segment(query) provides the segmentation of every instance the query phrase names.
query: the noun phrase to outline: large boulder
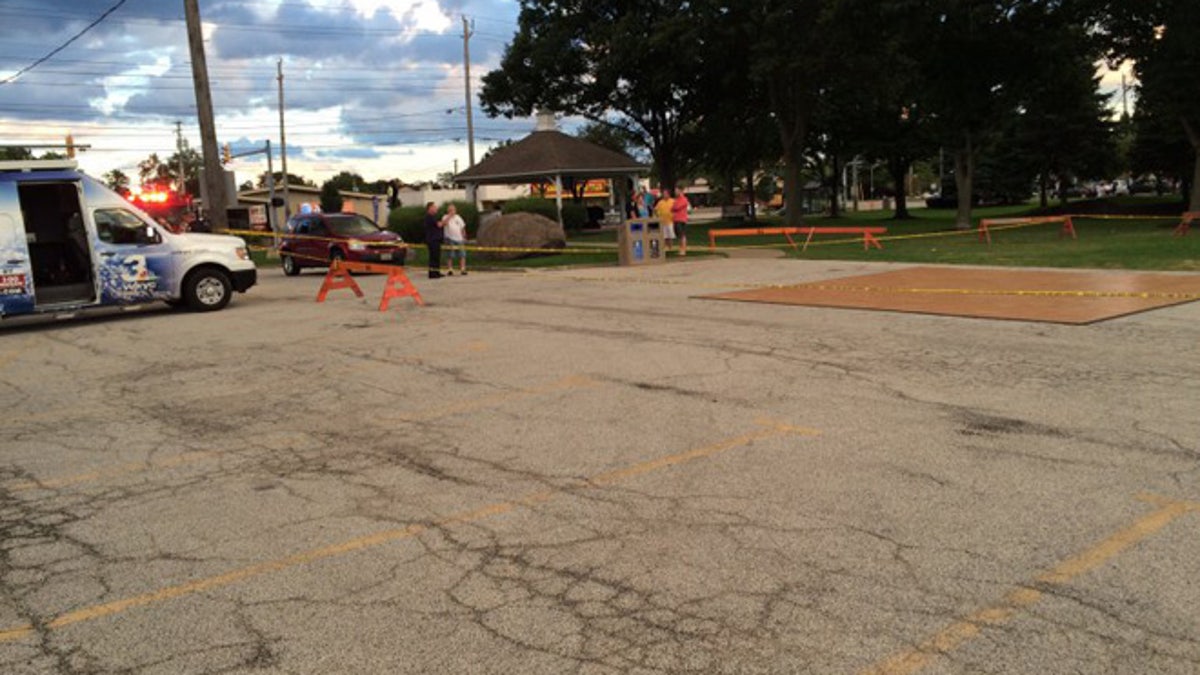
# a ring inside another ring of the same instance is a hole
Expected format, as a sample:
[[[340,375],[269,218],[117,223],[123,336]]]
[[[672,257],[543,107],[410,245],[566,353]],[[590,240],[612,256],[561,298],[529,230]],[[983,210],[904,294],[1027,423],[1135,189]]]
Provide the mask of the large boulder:
[[[476,243],[481,247],[509,248],[524,249],[517,251],[484,251],[479,253],[482,258],[493,260],[512,260],[538,254],[526,249],[545,249],[549,252],[566,247],[566,239],[563,227],[555,221],[540,215],[520,212],[487,219],[482,222],[476,238]]]

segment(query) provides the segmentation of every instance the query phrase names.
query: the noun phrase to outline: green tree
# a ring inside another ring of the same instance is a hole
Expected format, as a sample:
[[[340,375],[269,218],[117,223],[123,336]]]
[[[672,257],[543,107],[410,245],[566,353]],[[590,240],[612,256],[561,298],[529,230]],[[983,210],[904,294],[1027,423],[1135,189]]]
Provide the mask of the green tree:
[[[480,99],[489,115],[524,116],[543,109],[582,116],[596,122],[612,120],[650,152],[663,184],[673,184],[686,167],[687,158],[681,153],[681,140],[691,130],[695,116],[690,107],[694,64],[687,17],[693,3],[686,0],[521,0],[517,34],[506,48],[500,68],[485,75]]]
[[[0,147],[0,160],[16,161],[33,159],[33,155],[29,148],[12,146]]]
[[[168,158],[165,162],[169,175],[177,185],[179,180],[179,169],[182,158],[183,169],[185,173],[184,192],[193,195],[200,195],[200,174],[203,167],[203,159],[201,154],[184,140],[182,148]]]
[[[169,166],[160,159],[157,153],[151,153],[147,158],[138,163],[138,174],[139,180],[142,185],[155,185],[168,184],[174,180],[174,173]]]
[[[803,173],[810,142],[817,136],[815,128],[822,102],[838,73],[868,38],[859,14],[872,4],[866,0],[748,0],[740,3],[716,3],[716,14],[741,29],[740,37],[750,48],[747,86],[757,91],[763,103],[762,112],[772,121],[779,139],[779,149],[782,160],[788,224],[795,225],[801,221],[800,197],[803,190]]]
[[[1035,65],[1024,62],[1027,47],[1013,27],[1014,6],[1020,3],[989,0],[922,0],[915,5],[923,22],[919,29],[925,37],[918,58],[922,64],[924,97],[927,102],[927,112],[935,120],[937,135],[953,155],[955,189],[957,196],[956,227],[971,228],[972,201],[975,191],[976,169],[980,153],[993,142],[1015,108],[1019,83]]]
[[[779,153],[778,134],[770,116],[762,113],[767,109],[764,89],[750,80],[751,42],[746,40],[747,26],[739,23],[745,16],[729,17],[727,8],[716,2],[701,2],[695,9],[691,20],[693,31],[688,39],[703,47],[698,54],[695,98],[697,119],[696,132],[685,138],[684,153],[694,158],[717,191],[723,204],[733,204],[736,191],[744,190],[754,219],[756,177],[764,166],[777,164]],[[776,192],[773,177],[769,193],[763,201],[769,200]]]
[[[315,182],[298,175],[288,172],[288,182],[289,186],[298,186],[317,187]],[[257,188],[262,189],[267,187],[267,172],[263,172],[257,178],[255,184]],[[277,187],[282,185],[283,173],[276,170],[273,174],[274,180]]]
[[[618,124],[601,121],[593,121],[582,126],[574,133],[577,137],[602,147],[625,154],[631,154],[631,146],[637,144],[638,139],[631,137],[626,128]]]
[[[321,186],[320,200],[322,211],[333,213],[341,211],[343,200],[339,191],[359,191],[366,182],[359,174],[343,171],[324,182]]]
[[[1094,0],[1088,4],[1097,14],[1096,25],[1107,39],[1111,58],[1132,58],[1139,83],[1138,116],[1143,118],[1137,127],[1140,131],[1154,131],[1150,139],[1137,141],[1142,151],[1135,150],[1135,156],[1158,156],[1164,163],[1171,153],[1165,152],[1172,142],[1168,140],[1173,134],[1176,144],[1191,150],[1191,171],[1182,174],[1188,196],[1188,210],[1200,211],[1200,129],[1200,39],[1200,3],[1190,0]],[[1147,144],[1159,146],[1159,151],[1150,152]]]
[[[480,160],[482,161],[487,159],[497,152],[514,144],[516,142],[510,139],[505,139],[487,149]]]
[[[103,174],[102,178],[107,186],[111,189],[119,193],[124,194],[128,193],[130,186],[130,180],[129,176],[119,169],[113,169]]]
[[[867,64],[856,73],[859,82],[850,84],[860,94],[854,106],[857,111],[854,135],[867,158],[882,160],[890,176],[895,200],[895,220],[908,219],[907,183],[914,164],[937,153],[938,148],[924,88],[920,57],[924,38],[922,18],[912,11],[911,2],[878,3],[870,20],[882,28],[866,54]]]

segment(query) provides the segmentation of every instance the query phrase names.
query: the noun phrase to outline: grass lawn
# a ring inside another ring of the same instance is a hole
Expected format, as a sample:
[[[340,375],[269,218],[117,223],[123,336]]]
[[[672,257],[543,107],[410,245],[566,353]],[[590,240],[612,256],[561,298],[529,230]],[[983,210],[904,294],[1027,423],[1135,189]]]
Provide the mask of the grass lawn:
[[[819,218],[806,219],[805,223],[816,226],[875,225],[888,227],[888,233],[881,238],[884,249],[863,251],[861,238],[833,235],[817,236],[805,252],[793,251],[781,237],[739,237],[718,240],[718,249],[726,247],[773,245],[793,258],[821,260],[859,260],[921,263],[1191,271],[1200,270],[1200,231],[1183,238],[1171,236],[1177,220],[1122,220],[1074,219],[1078,240],[1060,237],[1060,224],[1049,224],[993,231],[991,247],[979,241],[975,230],[958,231],[953,228],[954,212],[947,210],[912,209],[913,221],[892,221],[890,212],[857,213],[839,219]],[[977,219],[1037,215],[1031,206],[984,207],[973,212]],[[707,246],[707,233],[710,228],[732,226],[727,222],[692,227],[694,242]],[[767,219],[762,226],[780,225],[780,221]]]
[[[911,209],[912,221],[892,221],[890,211],[851,213],[841,218],[807,218],[805,224],[817,226],[871,225],[888,227],[888,233],[881,238],[884,249],[864,251],[859,237],[832,235],[817,236],[806,252],[793,251],[782,237],[738,237],[718,240],[718,252],[710,253],[707,247],[709,229],[741,227],[743,223],[723,222],[689,224],[689,256],[727,255],[720,250],[748,247],[776,247],[791,258],[822,260],[853,260],[948,264],[1200,271],[1200,225],[1187,237],[1172,237],[1172,230],[1179,220],[1103,220],[1083,218],[1074,220],[1079,240],[1061,239],[1057,223],[1006,230],[993,230],[991,247],[978,241],[975,230],[957,231],[954,227],[954,210]],[[468,269],[509,269],[617,265],[616,230],[568,232],[568,247],[575,249],[597,247],[595,252],[539,256],[509,261],[489,261],[469,252]],[[1128,213],[1169,213],[1177,197],[1124,196],[1079,205],[1080,210],[1108,209]],[[973,213],[975,219],[1040,215],[1033,204],[1011,206],[977,208]],[[279,266],[278,258],[268,258],[265,251],[251,250],[252,259],[261,267]],[[416,248],[416,257],[407,263],[413,269],[426,267],[426,251]],[[779,218],[761,217],[756,227],[782,226]]]

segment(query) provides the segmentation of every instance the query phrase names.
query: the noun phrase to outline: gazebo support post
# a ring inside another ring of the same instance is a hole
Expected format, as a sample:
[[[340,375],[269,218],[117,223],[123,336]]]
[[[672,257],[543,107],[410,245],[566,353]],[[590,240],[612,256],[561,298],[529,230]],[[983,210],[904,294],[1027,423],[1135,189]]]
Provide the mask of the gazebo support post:
[[[481,210],[478,198],[478,184],[474,183],[465,183],[466,201],[467,201],[475,206],[477,210]]]
[[[563,219],[563,208],[562,197],[563,183],[561,174],[555,174],[556,203],[559,225],[565,227]]]

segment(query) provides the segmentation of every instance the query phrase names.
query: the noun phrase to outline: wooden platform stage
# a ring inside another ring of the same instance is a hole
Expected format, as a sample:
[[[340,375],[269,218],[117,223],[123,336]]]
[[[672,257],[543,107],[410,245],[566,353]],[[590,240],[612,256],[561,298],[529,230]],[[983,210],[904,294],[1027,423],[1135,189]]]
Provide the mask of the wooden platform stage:
[[[709,299],[840,308],[878,310],[980,318],[1075,324],[1087,324],[1158,308],[1200,300],[1200,274],[1171,274],[1128,272],[1060,271],[942,267],[918,267],[883,273],[842,278],[793,286],[779,286],[702,296]]]

